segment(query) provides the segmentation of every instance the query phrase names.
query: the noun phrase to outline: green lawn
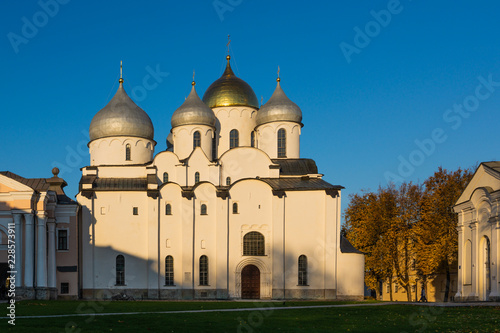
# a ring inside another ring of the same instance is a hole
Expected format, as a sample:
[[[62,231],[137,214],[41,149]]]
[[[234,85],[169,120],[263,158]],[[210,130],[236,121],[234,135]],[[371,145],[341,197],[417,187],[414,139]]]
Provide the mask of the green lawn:
[[[223,312],[197,313],[125,315],[107,316],[94,316],[92,313],[167,311],[201,309],[253,308],[257,307],[340,304],[337,302],[288,302],[284,305],[280,302],[156,302],[152,301],[120,302],[62,301],[24,301],[17,304],[16,315],[70,314],[79,313],[87,314],[82,317],[16,319],[16,327],[7,324],[7,319],[0,319],[0,332],[8,331],[17,332],[348,332],[500,332],[500,307],[462,307],[448,308],[411,305],[397,305],[337,308],[319,308],[315,309]]]

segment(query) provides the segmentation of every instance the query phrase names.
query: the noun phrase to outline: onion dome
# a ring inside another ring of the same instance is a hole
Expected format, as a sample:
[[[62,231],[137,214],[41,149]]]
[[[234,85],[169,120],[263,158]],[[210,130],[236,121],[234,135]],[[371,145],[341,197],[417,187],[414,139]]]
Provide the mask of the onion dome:
[[[119,87],[116,93],[109,103],[92,118],[89,131],[91,141],[101,138],[119,136],[125,136],[138,137],[153,140],[154,136],[154,127],[147,113],[134,103],[130,97],[126,93],[123,87],[123,79],[120,79]]]
[[[257,98],[252,88],[244,81],[236,76],[233,72],[230,65],[230,56],[226,56],[227,62],[226,68],[222,76],[211,84],[206,91],[203,97],[203,101],[211,108],[227,106],[249,106],[258,109],[259,106]]]
[[[196,92],[195,87],[195,83],[193,80],[192,85],[192,89],[189,95],[184,102],[173,114],[171,120],[171,125],[173,129],[178,126],[187,125],[206,125],[210,126],[215,127],[216,119],[214,112],[202,101]]]
[[[286,96],[280,85],[280,77],[277,80],[277,86],[272,96],[265,104],[261,106],[256,118],[257,125],[261,125],[266,123],[278,121],[289,121],[298,123],[302,125],[302,113],[300,108]]]

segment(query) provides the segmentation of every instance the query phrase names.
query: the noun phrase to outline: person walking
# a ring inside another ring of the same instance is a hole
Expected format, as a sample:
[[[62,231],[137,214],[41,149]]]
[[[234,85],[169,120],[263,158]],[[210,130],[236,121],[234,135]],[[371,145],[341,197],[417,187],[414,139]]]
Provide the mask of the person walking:
[[[427,302],[426,294],[425,289],[426,288],[422,287],[421,292],[421,297],[419,301],[420,302]]]

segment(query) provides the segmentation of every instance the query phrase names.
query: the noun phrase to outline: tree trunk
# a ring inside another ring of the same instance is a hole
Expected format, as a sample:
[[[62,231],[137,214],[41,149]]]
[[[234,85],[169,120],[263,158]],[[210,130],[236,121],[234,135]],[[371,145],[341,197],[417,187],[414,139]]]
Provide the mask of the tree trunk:
[[[445,265],[446,269],[446,284],[444,298],[443,302],[448,302],[449,293],[450,287],[450,270],[448,262],[447,261]]]
[[[393,277],[389,278],[390,294],[390,301],[393,301],[392,286],[392,278]]]

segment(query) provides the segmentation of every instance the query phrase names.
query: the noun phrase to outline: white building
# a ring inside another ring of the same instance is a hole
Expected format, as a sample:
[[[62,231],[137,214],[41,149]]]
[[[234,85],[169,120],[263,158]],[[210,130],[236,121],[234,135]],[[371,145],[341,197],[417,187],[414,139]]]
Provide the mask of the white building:
[[[197,94],[194,81],[188,97],[174,113],[171,120],[172,129],[167,141],[168,150],[154,154],[155,145],[153,124],[147,114],[128,97],[122,86],[123,80],[109,104],[96,114],[90,125],[90,166],[84,167],[77,199],[82,206],[82,297],[87,298],[108,298],[120,293],[148,299],[227,299],[250,298],[273,299],[363,299],[364,257],[340,236],[340,214],[341,186],[330,184],[323,180],[313,160],[300,158],[301,109],[286,96],[278,83],[274,93],[267,103],[259,107],[256,95],[248,84],[233,74],[228,56],[224,74],[208,88],[201,100]]]
[[[458,224],[459,245],[458,268],[458,288],[455,301],[500,301],[500,199],[500,162],[485,162],[481,163],[468,185],[453,208],[459,217]]]

